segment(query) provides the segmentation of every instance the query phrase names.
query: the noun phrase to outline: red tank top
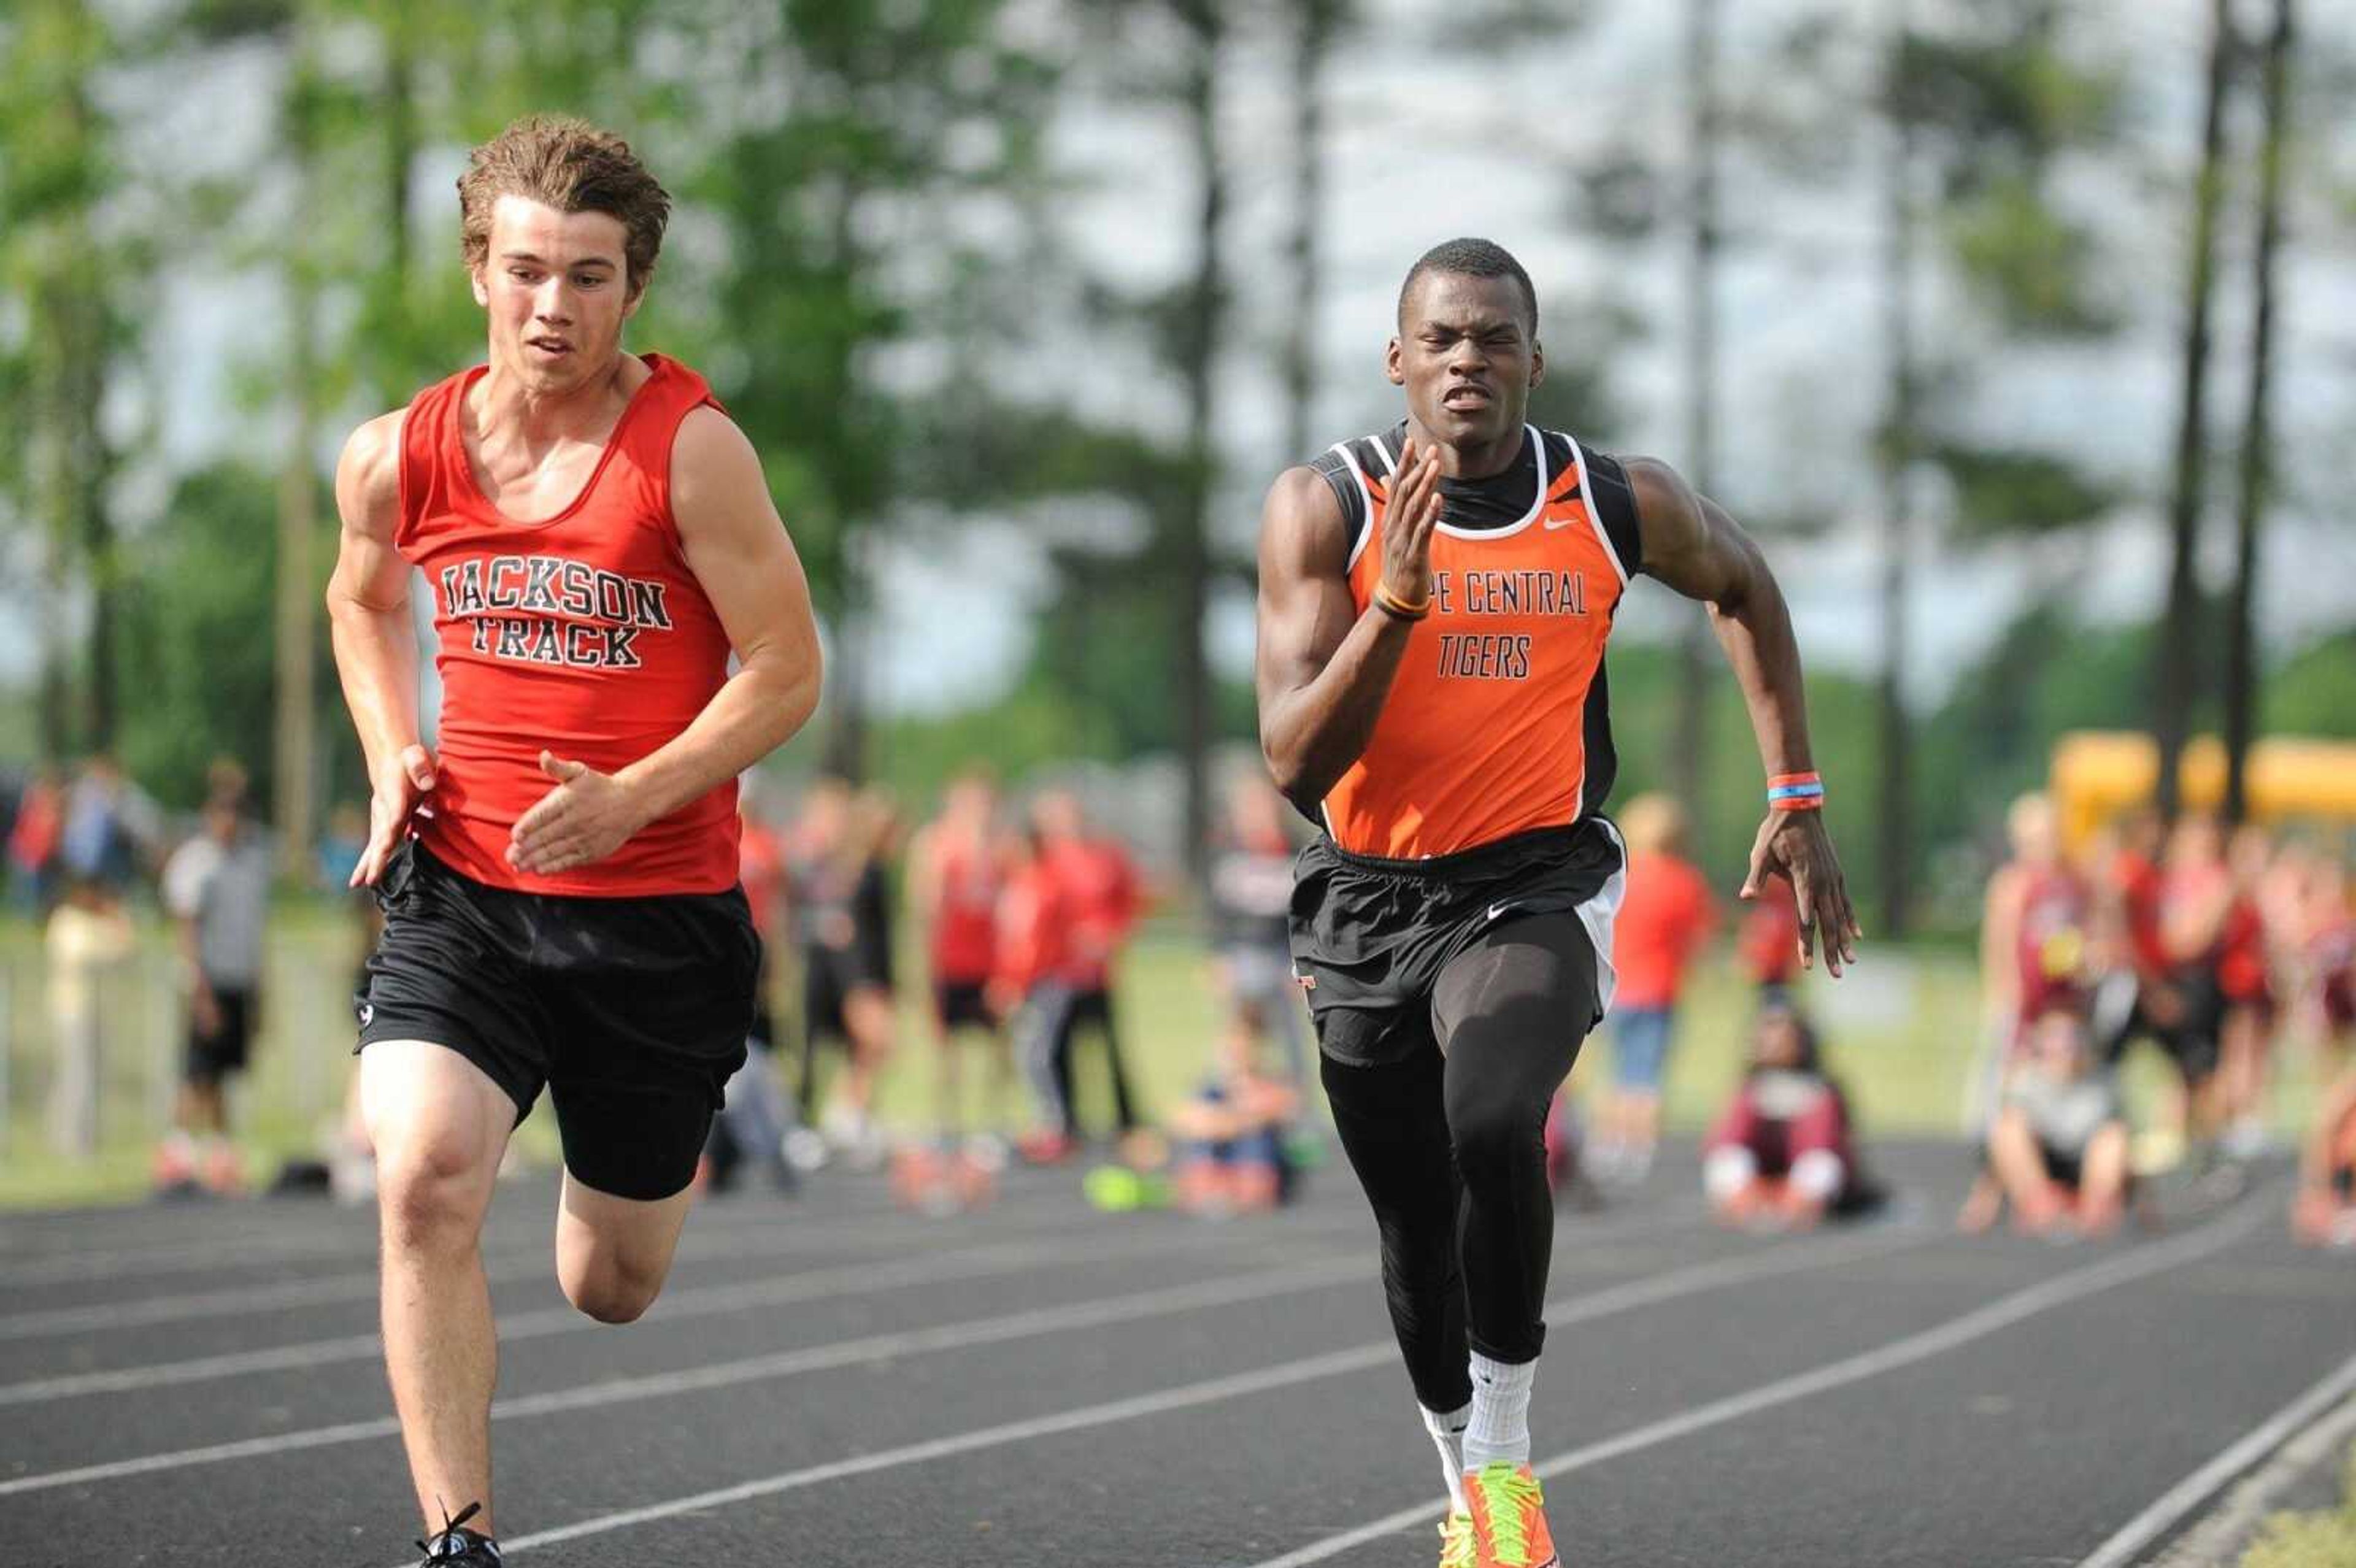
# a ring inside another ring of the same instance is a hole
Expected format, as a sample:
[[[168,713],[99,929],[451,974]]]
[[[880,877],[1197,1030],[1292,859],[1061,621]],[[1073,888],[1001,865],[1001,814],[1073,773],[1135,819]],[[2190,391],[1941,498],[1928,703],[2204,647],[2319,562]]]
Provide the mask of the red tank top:
[[[1432,536],[1433,612],[1411,629],[1408,645],[1365,749],[1324,798],[1325,823],[1335,843],[1346,851],[1383,858],[1424,858],[1463,850],[1537,828],[1570,825],[1599,803],[1610,784],[1596,752],[1611,745],[1599,677],[1613,613],[1628,582],[1620,550],[1595,508],[1588,457],[1576,442],[1531,431],[1524,460],[1537,466],[1537,500],[1517,524],[1464,530],[1441,522]],[[1389,474],[1370,470],[1368,463],[1396,464],[1396,452],[1388,438],[1338,447],[1363,497],[1367,522],[1355,542],[1347,574],[1354,603],[1363,614],[1381,573]],[[1557,439],[1568,461],[1548,471]]]
[[[479,883],[534,893],[607,897],[723,891],[738,881],[738,817],[733,780],[649,825],[604,860],[552,876],[526,875],[505,861],[512,824],[554,786],[537,766],[541,748],[610,773],[651,753],[684,731],[724,681],[731,648],[719,619],[687,564],[669,507],[669,467],[675,434],[690,411],[714,401],[703,379],[677,362],[651,353],[641,357],[652,373],[630,399],[581,494],[553,517],[533,523],[507,517],[481,495],[465,447],[461,419],[465,396],[487,368],[480,365],[422,391],[410,406],[402,432],[400,553],[423,572],[433,597],[442,691],[436,785],[417,837],[438,859]]]
[[[933,848],[938,899],[931,937],[931,967],[937,983],[978,984],[990,978],[995,960],[997,911],[1003,880],[986,846],[955,841],[944,832]]]

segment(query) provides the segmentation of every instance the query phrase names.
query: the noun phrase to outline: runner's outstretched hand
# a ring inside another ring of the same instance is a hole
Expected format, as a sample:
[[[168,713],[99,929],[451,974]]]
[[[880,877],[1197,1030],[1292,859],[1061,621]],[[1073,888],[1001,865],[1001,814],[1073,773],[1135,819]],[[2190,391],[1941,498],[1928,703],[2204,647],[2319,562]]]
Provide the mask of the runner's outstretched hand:
[[[1820,938],[1828,972],[1838,977],[1845,963],[1854,963],[1856,943],[1862,936],[1821,811],[1770,811],[1759,831],[1751,858],[1749,873],[1739,895],[1747,901],[1757,897],[1768,875],[1783,875],[1793,885],[1799,913],[1798,953],[1804,968],[1812,967]]]
[[[369,838],[348,881],[348,887],[374,886],[381,877],[387,862],[404,838],[410,819],[434,789],[436,778],[434,758],[423,744],[413,742],[379,766],[372,780]]]
[[[636,798],[628,788],[612,776],[544,750],[540,754],[540,769],[556,784],[515,823],[507,854],[509,865],[534,875],[553,874],[596,861],[612,853],[646,824]]]
[[[1406,439],[1385,510],[1383,582],[1392,595],[1416,604],[1430,597],[1434,581],[1430,566],[1430,539],[1441,511],[1439,453],[1434,450],[1420,450],[1412,437]]]

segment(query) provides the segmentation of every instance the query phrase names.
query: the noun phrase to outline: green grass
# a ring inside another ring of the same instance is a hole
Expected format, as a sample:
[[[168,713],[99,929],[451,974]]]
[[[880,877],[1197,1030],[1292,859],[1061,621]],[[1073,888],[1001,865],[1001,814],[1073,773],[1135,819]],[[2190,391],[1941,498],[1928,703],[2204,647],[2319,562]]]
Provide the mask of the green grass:
[[[2351,1451],[2344,1471],[2343,1501],[2338,1509],[2308,1513],[2279,1513],[2271,1517],[2242,1562],[2242,1568],[2356,1568],[2356,1451]]]
[[[137,956],[105,988],[103,1008],[110,1042],[101,1154],[86,1165],[49,1154],[42,1122],[48,1035],[37,933],[20,922],[0,923],[0,1022],[6,1031],[10,1108],[0,1161],[0,1207],[54,1206],[134,1200],[145,1190],[149,1155],[167,1112],[181,1030],[166,938],[151,922]],[[1968,957],[1952,947],[1870,948],[1864,963],[1842,982],[1812,975],[1800,990],[1869,1136],[1954,1135],[1973,1057],[1976,996]],[[359,955],[359,931],[336,906],[298,906],[273,924],[263,1021],[253,1072],[237,1092],[237,1125],[257,1174],[265,1178],[286,1157],[312,1152],[340,1104],[350,1068],[349,987]],[[1203,950],[1174,933],[1150,934],[1132,948],[1120,973],[1119,1005],[1137,1089],[1150,1115],[1186,1095],[1205,1072],[1218,1021]],[[1680,1013],[1666,1095],[1670,1124],[1691,1130],[1710,1119],[1739,1071],[1751,1007],[1748,990],[1719,955],[1703,964]],[[931,1051],[923,999],[912,985],[903,997],[901,1039],[879,1082],[879,1116],[906,1130],[930,1126],[935,1114]],[[1108,1095],[1097,1052],[1084,1045],[1076,1070],[1084,1120],[1107,1125]],[[2276,1090],[2277,1126],[2300,1125],[2311,1092],[2301,1072],[2287,1072]],[[1586,1090],[1608,1080],[1609,1027],[1588,1048],[1573,1081]],[[522,1132],[527,1153],[553,1162],[556,1146],[550,1116],[540,1110]],[[2147,1104],[2160,1070],[2147,1060],[2130,1073],[2130,1099]],[[995,1108],[1002,1122],[1018,1125],[1022,1107],[1011,1098]]]

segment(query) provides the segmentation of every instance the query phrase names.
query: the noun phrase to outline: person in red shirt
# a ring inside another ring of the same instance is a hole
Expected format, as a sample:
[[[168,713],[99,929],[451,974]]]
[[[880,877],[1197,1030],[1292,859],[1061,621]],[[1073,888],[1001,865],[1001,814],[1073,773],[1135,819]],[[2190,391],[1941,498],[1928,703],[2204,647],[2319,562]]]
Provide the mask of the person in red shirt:
[[[1004,832],[999,855],[1004,875],[995,921],[992,973],[985,992],[990,1008],[1008,1032],[1034,1098],[1035,1125],[1020,1143],[1023,1157],[1040,1164],[1067,1158],[1073,1148],[1067,1097],[1055,1072],[1055,1055],[1070,995],[1067,981],[1067,944],[1071,920],[1062,880],[1047,854],[1044,837],[1034,826]]]
[[[1065,789],[1044,793],[1033,805],[1033,816],[1046,861],[1057,882],[1067,924],[1061,979],[1066,997],[1049,1058],[1065,1137],[1076,1140],[1080,1133],[1073,1095],[1073,1056],[1079,1031],[1088,1028],[1102,1040],[1109,1076],[1117,1135],[1126,1140],[1141,1126],[1125,1066],[1113,1001],[1113,966],[1140,913],[1141,900],[1138,874],[1128,852],[1117,840],[1093,833],[1077,797]]]
[[[1647,795],[1630,801],[1620,824],[1628,847],[1627,891],[1615,922],[1613,960],[1619,981],[1611,1015],[1614,1089],[1605,1104],[1591,1163],[1593,1176],[1608,1184],[1640,1181],[1650,1169],[1659,1135],[1663,1085],[1676,1008],[1690,960],[1714,927],[1716,914],[1708,884],[1685,857],[1686,825],[1680,807],[1665,796]]]
[[[985,1104],[1001,1102],[1012,1064],[1003,1034],[987,1002],[987,991],[996,961],[996,919],[1005,879],[996,837],[997,795],[987,773],[975,768],[951,781],[939,816],[917,832],[909,855],[909,888],[930,969],[934,1008],[937,1104],[940,1135],[950,1139],[964,1121],[958,1067],[963,1039],[979,1032],[985,1041],[993,1072]]]
[[[1796,897],[1787,880],[1769,879],[1744,912],[1736,935],[1736,957],[1739,969],[1754,987],[1762,1008],[1786,1005],[1799,976],[1800,918]]]
[[[488,1421],[497,1355],[479,1235],[510,1132],[549,1088],[566,1164],[554,1242],[564,1294],[587,1317],[621,1324],[645,1312],[669,1269],[709,1123],[747,1048],[760,950],[740,879],[735,777],[796,731],[816,707],[821,661],[805,581],[751,444],[692,370],[662,356],[624,351],[623,327],[647,297],[670,199],[622,140],[573,119],[531,118],[473,150],[459,184],[462,254],[487,322],[488,359],[358,429],[337,466],[341,545],[327,594],[336,661],[372,783],[369,835],[351,880],[376,889],[386,920],[358,1006],[362,1106],[379,1165],[383,1346],[431,1564],[497,1568]],[[421,731],[411,583],[421,577],[433,599],[443,700],[434,746]]]

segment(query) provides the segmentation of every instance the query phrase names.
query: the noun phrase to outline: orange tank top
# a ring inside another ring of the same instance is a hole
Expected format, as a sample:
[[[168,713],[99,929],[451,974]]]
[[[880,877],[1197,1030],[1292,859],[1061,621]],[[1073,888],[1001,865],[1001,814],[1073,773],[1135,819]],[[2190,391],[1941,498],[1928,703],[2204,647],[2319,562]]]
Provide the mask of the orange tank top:
[[[504,859],[512,824],[554,785],[538,768],[541,748],[610,773],[653,752],[685,730],[725,680],[731,648],[716,613],[687,564],[669,502],[669,467],[676,432],[691,410],[715,402],[704,379],[673,359],[641,355],[652,373],[630,399],[582,492],[562,512],[537,523],[503,516],[480,492],[464,443],[461,418],[466,393],[488,368],[479,365],[422,391],[410,406],[402,432],[400,553],[423,571],[433,597],[441,689],[436,787],[416,829],[422,843],[454,869],[481,883],[532,893],[616,897],[726,891],[738,881],[738,817],[733,780],[644,828],[605,859],[549,877],[519,873]]]
[[[1344,851],[1389,859],[1418,859],[1460,852],[1531,830],[1571,825],[1600,808],[1617,768],[1609,727],[1604,646],[1630,571],[1641,566],[1633,498],[1619,464],[1562,434],[1528,428],[1515,470],[1483,485],[1494,495],[1501,483],[1521,485],[1527,509],[1473,527],[1457,524],[1455,500],[1432,536],[1433,613],[1417,624],[1365,751],[1324,798],[1328,833]],[[1381,575],[1386,502],[1405,426],[1334,447],[1315,464],[1340,498],[1352,530],[1347,581],[1362,614]]]

